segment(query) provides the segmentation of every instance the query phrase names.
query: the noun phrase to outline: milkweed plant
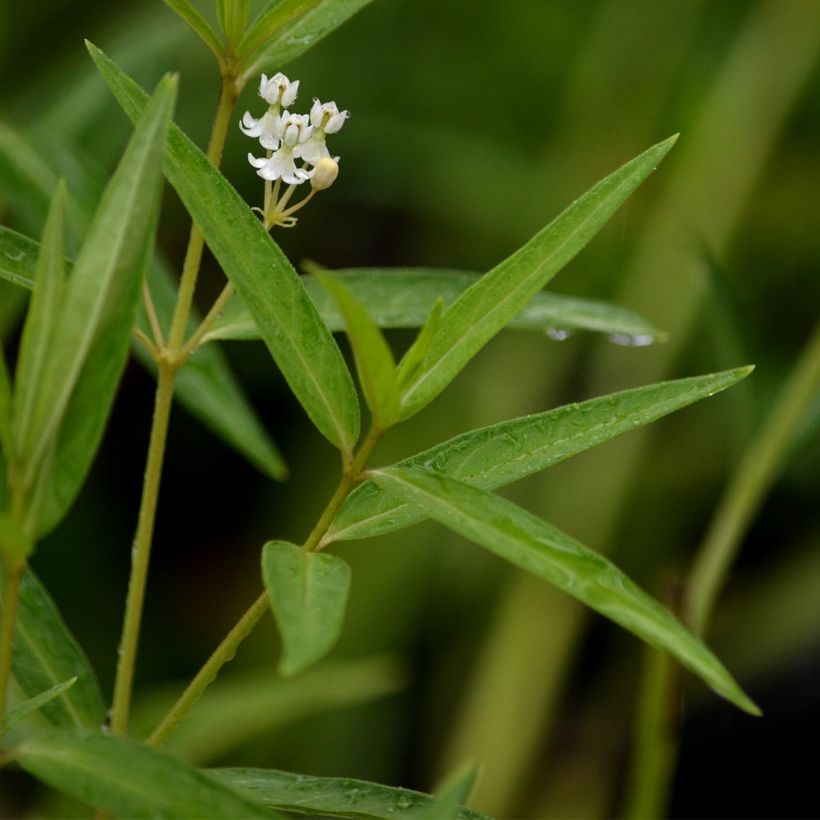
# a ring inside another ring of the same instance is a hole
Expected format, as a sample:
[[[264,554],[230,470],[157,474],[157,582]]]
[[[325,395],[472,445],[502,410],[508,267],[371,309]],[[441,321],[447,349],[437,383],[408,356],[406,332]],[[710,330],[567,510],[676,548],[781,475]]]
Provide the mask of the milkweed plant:
[[[264,817],[287,810],[333,816],[470,818],[482,816],[466,807],[477,768],[469,763],[432,795],[383,785],[260,769],[201,769],[178,758],[165,746],[209,687],[220,688],[219,672],[260,620],[272,614],[282,640],[278,672],[292,686],[331,650],[343,629],[352,570],[333,550],[338,542],[387,534],[429,518],[567,594],[674,659],[721,696],[752,715],[759,711],[701,639],[602,555],[503,497],[495,490],[725,389],[749,375],[748,367],[649,385],[468,431],[392,465],[380,464],[375,449],[382,438],[435,400],[479,351],[507,325],[563,335],[576,328],[606,333],[616,341],[644,343],[658,335],[649,322],[621,308],[549,294],[542,289],[584,247],[673,148],[674,136],[645,150],[584,193],[519,249],[483,276],[407,269],[394,272],[312,268],[300,277],[274,240],[278,231],[293,228],[315,195],[347,181],[331,145],[350,113],[318,98],[299,109],[300,82],[277,70],[364,6],[368,0],[271,1],[251,23],[247,0],[218,0],[219,34],[188,0],[165,0],[214,53],[222,88],[207,150],[203,152],[171,121],[178,81],[168,74],[149,95],[95,45],[87,44],[92,61],[134,127],[121,158],[86,219],[87,230],[76,254],[68,258],[63,227],[83,206],[62,181],[55,186],[43,233],[37,240],[2,227],[2,278],[31,292],[14,368],[0,356],[0,541],[3,575],[0,699],[2,762],[112,817]],[[261,338],[311,423],[340,453],[338,485],[302,544],[273,539],[260,548],[259,594],[149,732],[131,731],[133,683],[171,409],[175,398],[192,409],[221,437],[274,479],[286,478],[285,464],[242,395],[220,376],[228,364],[218,354],[219,339]],[[60,524],[84,483],[104,430],[129,351],[156,375],[156,393],[112,698],[105,698],[87,659],[29,564],[39,542]],[[154,249],[163,174],[194,221],[178,280]],[[248,171],[261,177],[260,200],[248,204],[218,169],[230,134],[247,149]],[[206,244],[226,276],[225,287],[202,318],[193,308],[200,263]],[[398,360],[382,328],[418,326],[416,338]],[[234,106],[244,86],[258,83],[260,104],[239,118]],[[350,342],[355,380],[332,332],[342,329]]]

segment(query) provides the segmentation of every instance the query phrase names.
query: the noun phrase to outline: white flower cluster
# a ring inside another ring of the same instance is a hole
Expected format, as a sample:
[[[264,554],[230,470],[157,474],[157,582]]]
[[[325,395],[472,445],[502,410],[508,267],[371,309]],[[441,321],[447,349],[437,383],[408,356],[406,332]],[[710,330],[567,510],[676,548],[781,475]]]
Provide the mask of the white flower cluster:
[[[338,132],[349,115],[349,111],[339,111],[335,102],[322,103],[316,98],[308,116],[291,113],[286,109],[297,99],[299,80],[291,82],[282,72],[270,78],[262,74],[258,93],[270,106],[258,120],[246,112],[239,126],[247,136],[258,138],[268,155],[259,159],[249,152],[248,160],[262,178],[269,181],[280,180],[289,185],[298,185],[316,176],[313,187],[319,189],[330,186],[337,172],[338,157],[331,157],[325,142],[326,135]],[[303,164],[297,168],[297,161]]]

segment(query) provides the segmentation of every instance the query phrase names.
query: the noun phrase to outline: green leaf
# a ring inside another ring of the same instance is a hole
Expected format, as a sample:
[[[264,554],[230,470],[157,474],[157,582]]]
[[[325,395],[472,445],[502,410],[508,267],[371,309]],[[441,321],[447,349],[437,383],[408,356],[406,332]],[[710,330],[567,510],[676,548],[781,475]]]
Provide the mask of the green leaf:
[[[445,475],[486,490],[494,489],[544,469],[727,388],[747,376],[752,370],[747,367],[632,389],[468,432],[403,461],[398,465],[433,469]],[[359,486],[346,500],[323,542],[370,537],[414,524],[424,519],[424,513],[411,505],[398,501],[369,481]]]
[[[216,33],[208,22],[200,13],[190,0],[163,0],[167,6],[175,12],[197,35],[221,62],[224,52],[224,48]]]
[[[703,643],[686,630],[662,605],[644,592],[609,561],[551,525],[503,498],[449,478],[416,468],[394,467],[370,473],[375,482],[404,501],[420,506],[429,516],[516,566],[552,584],[657,648],[667,651],[683,665],[701,678],[717,693],[750,714],[759,715],[760,711],[739,687],[720,662]]]
[[[53,730],[28,739],[14,750],[14,759],[28,772],[57,790],[116,815],[132,818],[226,818],[270,818],[269,814],[233,789],[180,761],[134,740],[100,734]]]
[[[357,818],[419,818],[419,811],[437,805],[437,799],[417,791],[347,778],[317,777],[269,769],[249,768],[223,768],[208,770],[213,777],[246,793],[262,806],[303,814],[313,814]],[[461,820],[486,820],[486,816],[466,808],[461,808],[456,816]]]
[[[96,678],[84,653],[64,623],[54,603],[34,574],[28,569],[22,577],[12,671],[17,684],[26,698],[33,698],[69,679],[76,678],[76,682],[70,689],[60,692],[56,698],[41,708],[43,713],[53,725],[60,727],[98,729],[104,722],[106,710]],[[0,581],[4,573],[0,565]]]
[[[274,358],[294,393],[320,432],[346,454],[351,453],[359,434],[359,409],[354,385],[338,347],[313,306],[297,273],[229,182],[216,170],[211,162],[177,127],[172,126],[168,136],[165,172],[205,237],[207,243],[247,306]],[[138,117],[146,102],[146,93],[89,42],[89,52],[120,103],[131,118]]]
[[[300,675],[296,686],[292,680],[279,678],[274,669],[267,668],[221,676],[219,686],[210,687],[192,711],[168,739],[167,750],[176,756],[199,765],[224,758],[238,748],[271,735],[285,726],[331,712],[348,709],[394,694],[409,685],[406,670],[394,657],[369,657],[360,660],[324,662]],[[174,685],[166,685],[147,694],[141,693],[133,723],[147,734],[174,704],[187,681]]]
[[[447,306],[480,279],[480,275],[458,271],[426,269],[347,269],[332,272],[367,309],[374,320],[381,328],[410,328],[424,326],[438,298],[442,298]],[[647,341],[659,339],[664,335],[645,319],[631,311],[610,304],[553,293],[539,291],[507,326],[514,329],[548,331],[552,329],[583,330],[597,332],[620,338]],[[260,338],[252,317],[240,300],[234,299],[208,331],[204,340],[221,339],[246,340]],[[333,299],[311,276],[302,280],[324,323],[333,331],[344,330],[343,317]],[[313,273],[315,266],[305,267]],[[0,255],[0,276],[3,261]]]
[[[280,67],[299,56],[337,28],[367,4],[371,0],[270,0],[251,25],[237,49],[243,68],[241,82],[245,81],[264,70],[269,66]]]
[[[597,184],[576,201],[525,245],[463,293],[445,312],[423,367],[412,383],[405,388],[402,398],[402,419],[411,416],[432,401],[455,377],[473,356],[515,316],[549,280],[577,254],[603,226],[615,211],[653,170],[675,143],[675,136],[646,151]]]
[[[289,475],[284,460],[274,442],[255,412],[219,346],[210,345],[198,350],[177,373],[175,398],[189,412],[265,474],[277,480],[284,480]],[[169,328],[175,304],[177,286],[167,268],[160,259],[155,259],[148,278],[153,299],[161,326]],[[138,342],[132,346],[137,357],[148,370],[155,374],[156,366],[148,351]],[[192,310],[188,327],[189,335],[199,323],[199,316]]]
[[[217,13],[220,25],[227,38],[228,50],[232,50],[233,46],[238,42],[245,32],[249,18],[249,0],[217,0]]]
[[[28,435],[20,443],[21,473],[25,481],[52,482],[48,493],[32,490],[33,499],[44,498],[45,508],[30,510],[30,528],[43,534],[56,524],[75,497],[99,443],[125,359],[139,299],[142,276],[151,247],[158,210],[163,146],[176,94],[176,78],[168,77],[161,81],[105,191],[73,269],[50,342],[50,350],[34,405]],[[38,468],[56,441],[51,476]]]
[[[59,696],[76,683],[76,677],[56,685],[34,697],[25,701],[9,711],[4,719],[0,721],[0,735],[4,734],[15,725],[46,705]]]
[[[258,418],[220,349],[213,344],[198,350],[177,374],[175,399],[224,441],[266,474],[277,480],[284,480],[287,476],[287,468],[278,449]],[[34,268],[40,245],[28,237],[0,226],[0,277],[26,288],[33,288]],[[168,328],[176,297],[176,286],[167,267],[159,257],[155,257],[148,275],[148,280],[161,325]],[[133,341],[132,350],[144,367],[153,373],[157,370],[153,359],[141,343]],[[198,323],[197,312],[193,311],[189,322],[189,333]],[[139,325],[148,328],[143,305]]]
[[[0,346],[0,468],[4,468],[1,457],[11,458],[12,454],[11,421],[12,393],[11,384],[5,359],[5,353]],[[1,477],[0,484],[4,483],[5,478]]]
[[[399,394],[395,361],[391,350],[381,332],[362,305],[345,287],[341,282],[329,274],[317,272],[317,277],[325,288],[333,295],[344,317],[348,336],[353,350],[359,380],[368,406],[379,429],[386,430],[396,421],[399,408]]]
[[[39,243],[32,239],[4,226],[0,226],[0,278],[29,290],[33,288],[37,257],[39,253]]]
[[[458,820],[462,812],[461,805],[467,805],[479,774],[479,766],[473,762],[468,762],[447,777],[445,781],[436,791],[434,800],[413,813],[414,820]]]
[[[413,343],[402,358],[398,369],[397,378],[399,387],[402,391],[407,383],[412,380],[426,357],[433,339],[438,329],[444,307],[444,300],[440,296],[434,304],[426,321]]]
[[[46,387],[41,381],[48,356],[54,329],[59,319],[66,279],[63,252],[63,213],[66,188],[64,183],[60,182],[54,194],[45,226],[35,269],[33,294],[30,300],[19,351],[16,371],[13,415],[14,423],[14,436],[18,452],[27,437],[39,390]]]
[[[282,636],[283,655],[279,665],[280,673],[287,676],[297,674],[323,657],[335,644],[341,632],[350,584],[350,568],[342,559],[332,555],[306,551],[295,545],[281,541],[271,541],[264,546],[262,556],[263,578],[276,622]]]

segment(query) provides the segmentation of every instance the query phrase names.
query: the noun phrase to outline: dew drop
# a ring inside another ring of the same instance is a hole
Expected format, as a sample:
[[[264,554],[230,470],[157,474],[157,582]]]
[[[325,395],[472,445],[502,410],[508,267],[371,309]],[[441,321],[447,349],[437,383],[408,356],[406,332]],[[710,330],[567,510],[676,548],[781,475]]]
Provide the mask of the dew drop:
[[[637,334],[633,335],[625,334],[613,334],[608,337],[611,342],[617,345],[628,347],[643,347],[651,345],[655,342],[655,337],[650,334]]]
[[[573,332],[572,330],[564,328],[549,327],[545,330],[548,337],[555,341],[564,341],[568,339],[572,336]]]

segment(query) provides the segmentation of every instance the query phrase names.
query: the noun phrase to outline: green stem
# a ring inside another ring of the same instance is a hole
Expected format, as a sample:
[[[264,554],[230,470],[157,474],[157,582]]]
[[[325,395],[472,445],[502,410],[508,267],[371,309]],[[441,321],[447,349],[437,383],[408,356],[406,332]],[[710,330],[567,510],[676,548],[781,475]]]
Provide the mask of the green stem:
[[[820,322],[789,376],[770,414],[742,457],[719,503],[691,570],[684,600],[684,621],[700,636],[706,632],[714,606],[743,540],[770,486],[776,479],[786,453],[804,416],[820,385]],[[682,670],[667,655],[655,652],[647,662],[645,684],[641,696],[635,734],[635,747],[632,777],[625,814],[629,818],[658,817],[663,815],[668,803],[678,746],[677,726],[675,722],[677,693],[682,683]]]
[[[137,528],[132,553],[132,565],[120,645],[111,716],[111,730],[114,735],[127,735],[130,703],[148,571],[165,450],[172,403],[176,369],[160,360],[154,410]]]
[[[741,460],[719,504],[691,571],[686,603],[686,620],[697,635],[704,633],[716,601],[745,534],[771,485],[776,479],[786,453],[811,401],[815,398],[820,382],[820,322],[785,384],[773,409]]]
[[[182,345],[199,272],[204,244],[204,237],[196,224],[192,224],[182,272],[177,300],[169,334],[168,347],[172,350],[178,350]],[[237,96],[234,78],[227,76],[222,77],[219,101],[206,154],[216,167],[220,165],[226,138]]]
[[[239,646],[269,609],[267,592],[263,592],[229,632],[148,738],[147,743],[152,746],[162,745],[174,729],[215,679],[223,666],[233,658]],[[321,547],[321,540],[326,533],[343,503],[362,476],[368,460],[383,432],[374,426],[369,433],[353,460],[345,470],[336,491],[303,545],[305,552]]]
[[[132,555],[132,564],[118,659],[111,716],[111,732],[116,735],[127,735],[132,690],[152,541],[155,524],[161,476],[177,370],[185,361],[182,348],[201,261],[204,239],[197,226],[192,224],[167,345],[158,350],[158,380],[142,495]],[[206,154],[217,167],[220,163],[237,94],[234,77],[223,74],[218,105]]]
[[[19,603],[21,578],[25,569],[25,562],[14,562],[6,560],[4,564],[5,575],[2,618],[0,625],[0,721],[5,717],[8,691],[11,672],[13,648],[17,614]],[[0,740],[3,732],[0,727]]]
[[[208,331],[215,320],[222,312],[235,291],[233,284],[229,280],[226,284],[209,311],[195,331],[185,344],[180,352],[182,358],[187,359],[200,345],[203,338]]]
[[[649,820],[665,816],[670,788],[677,758],[677,735],[680,712],[679,694],[681,681],[680,669],[667,653],[650,647],[644,647],[643,679],[639,699],[628,789],[624,817],[628,820]]]

